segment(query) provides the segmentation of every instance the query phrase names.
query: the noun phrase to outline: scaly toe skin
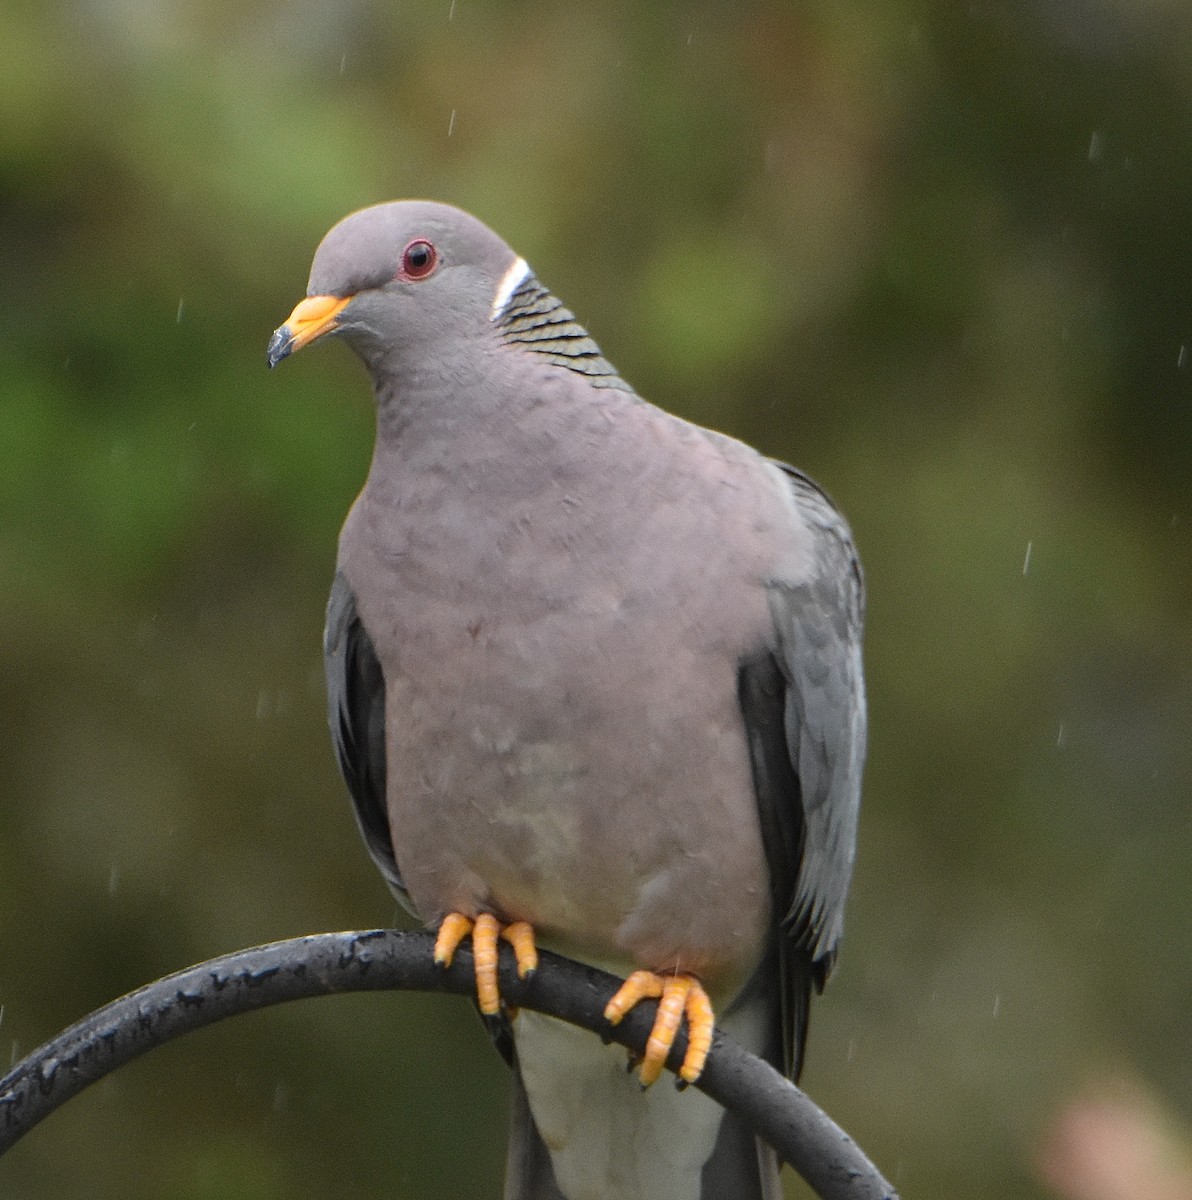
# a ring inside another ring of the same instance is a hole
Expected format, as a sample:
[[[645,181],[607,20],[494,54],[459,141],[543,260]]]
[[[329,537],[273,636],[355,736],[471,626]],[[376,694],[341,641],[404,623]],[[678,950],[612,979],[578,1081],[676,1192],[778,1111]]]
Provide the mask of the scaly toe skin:
[[[660,1076],[682,1020],[686,998],[692,982],[689,977],[675,976],[665,980],[654,1025],[647,1043],[639,1077],[643,1088],[651,1086]]]
[[[688,1044],[683,1063],[679,1073],[681,1084],[693,1084],[702,1074],[711,1046],[714,1029],[714,1013],[709,997],[698,981],[692,979],[692,985],[687,995],[684,1007],[688,1028]]]
[[[472,929],[473,923],[471,919],[458,912],[451,912],[441,922],[437,935],[434,950],[434,962],[445,967],[450,966],[457,948]]]
[[[528,922],[516,922],[503,928],[492,913],[480,913],[474,920],[458,912],[451,912],[440,923],[434,950],[434,961],[441,966],[450,966],[456,951],[466,936],[471,932],[478,1005],[483,1015],[492,1016],[499,1012],[501,1004],[498,982],[498,946],[500,937],[506,939],[513,948],[520,978],[524,978],[537,968],[538,959],[533,930]]]
[[[497,979],[499,924],[492,914],[482,913],[477,916],[472,934],[478,1006],[483,1014],[491,1016],[500,1011],[500,997]]]
[[[636,971],[628,978],[606,1007],[604,1016],[612,1024],[617,1024],[634,1005],[644,998],[659,998],[658,1012],[641,1062],[640,1079],[643,1087],[648,1087],[660,1076],[684,1016],[688,1022],[688,1047],[679,1073],[680,1081],[686,1084],[695,1082],[701,1073],[710,1048],[714,1023],[712,1007],[704,989],[693,976],[679,975],[664,978],[648,971]]]
[[[661,977],[650,971],[636,971],[628,977],[614,996],[607,1004],[603,1015],[610,1024],[618,1024],[628,1011],[643,999],[660,997],[662,993],[663,981]]]
[[[505,927],[500,934],[514,949],[519,978],[525,978],[537,969],[538,959],[533,929],[529,922],[519,921]]]

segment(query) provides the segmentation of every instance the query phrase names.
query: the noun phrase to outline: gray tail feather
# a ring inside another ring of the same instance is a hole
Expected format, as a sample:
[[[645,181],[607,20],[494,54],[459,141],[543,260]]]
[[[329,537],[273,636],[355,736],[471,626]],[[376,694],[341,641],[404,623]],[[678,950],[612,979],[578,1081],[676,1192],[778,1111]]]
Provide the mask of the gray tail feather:
[[[762,1044],[750,1046],[771,1064],[797,1078],[801,1068],[812,979],[807,956],[776,937],[757,972],[725,1016],[732,1026],[734,1015],[752,1009]],[[702,1169],[699,1200],[782,1200],[780,1165],[773,1150],[758,1140],[741,1119],[726,1111],[712,1153]],[[514,1082],[504,1200],[567,1200],[556,1182],[549,1152],[537,1129],[514,1056],[511,1052]],[[666,1080],[655,1086],[667,1086]]]
[[[760,1032],[760,1042],[748,1047],[780,1071],[797,1080],[802,1065],[812,978],[808,955],[777,934],[752,979],[725,1015],[725,1023],[731,1027],[737,1017]],[[780,1164],[773,1150],[757,1138],[736,1115],[725,1113],[712,1154],[701,1172],[700,1200],[781,1200]]]
[[[725,1113],[714,1149],[701,1173],[700,1200],[781,1200],[782,1194],[777,1157],[771,1149],[759,1141],[748,1127],[733,1114]]]
[[[549,1152],[536,1127],[519,1071],[514,1065],[510,1131],[503,1200],[566,1200],[556,1183]]]
[[[700,1200],[782,1200],[777,1157],[769,1147],[759,1142],[752,1132],[735,1116],[726,1112],[714,1149],[701,1175]],[[504,1200],[567,1200],[556,1183],[548,1149],[538,1132],[519,1073],[515,1069]]]

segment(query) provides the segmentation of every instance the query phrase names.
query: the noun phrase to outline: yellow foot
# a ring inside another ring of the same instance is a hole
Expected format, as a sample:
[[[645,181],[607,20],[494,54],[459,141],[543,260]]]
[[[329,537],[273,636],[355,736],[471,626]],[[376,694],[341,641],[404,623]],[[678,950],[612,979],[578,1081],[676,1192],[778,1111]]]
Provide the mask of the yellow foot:
[[[538,967],[538,959],[532,927],[526,922],[517,922],[503,927],[491,913],[481,913],[474,920],[456,911],[447,915],[440,924],[434,950],[434,961],[443,966],[449,966],[459,945],[470,932],[472,936],[478,1002],[482,1013],[493,1016],[500,1011],[500,997],[497,980],[498,942],[502,937],[513,946],[519,977],[524,978]]]
[[[636,971],[628,978],[605,1008],[604,1017],[612,1024],[618,1024],[628,1011],[642,999],[659,998],[659,1004],[656,1019],[641,1062],[640,1079],[644,1088],[658,1080],[685,1014],[688,1022],[688,1047],[678,1076],[685,1083],[694,1083],[702,1072],[712,1041],[714,1017],[710,1000],[700,983],[690,975],[660,976],[650,971]]]

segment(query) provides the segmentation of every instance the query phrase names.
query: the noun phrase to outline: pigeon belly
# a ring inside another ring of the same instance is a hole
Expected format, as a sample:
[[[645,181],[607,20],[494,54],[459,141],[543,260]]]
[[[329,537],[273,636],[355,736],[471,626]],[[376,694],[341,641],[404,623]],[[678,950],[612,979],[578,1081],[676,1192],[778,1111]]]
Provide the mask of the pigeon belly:
[[[735,696],[735,659],[721,652],[722,679],[710,689],[677,654],[667,654],[663,621],[627,620],[611,602],[607,611],[528,612],[533,599],[506,591],[500,613],[468,603],[403,606],[402,666],[388,682],[390,813],[399,868],[421,917],[433,923],[449,911],[493,910],[502,920],[529,920],[544,943],[611,966],[640,965],[712,976],[726,969],[735,976],[755,957],[769,913],[766,874],[744,736]],[[656,671],[647,666],[660,652],[664,660]]]
[[[362,618],[378,646],[396,648],[382,660],[386,683],[389,814],[398,867],[420,917],[431,925],[451,911],[529,921],[544,945],[620,972],[636,967],[695,973],[714,994],[732,995],[757,964],[771,917],[767,875],[744,728],[736,694],[738,662],[772,638],[764,585],[767,543],[790,512],[752,451],[649,410],[683,429],[683,471],[635,473],[629,449],[620,454],[621,481],[613,468],[560,478],[558,472],[504,506],[478,505],[467,487],[421,488],[417,497],[362,495],[349,520],[360,522],[341,567],[349,577],[386,578],[385,588],[357,589]],[[693,453],[712,459],[704,492]],[[759,493],[741,511],[741,494]]]

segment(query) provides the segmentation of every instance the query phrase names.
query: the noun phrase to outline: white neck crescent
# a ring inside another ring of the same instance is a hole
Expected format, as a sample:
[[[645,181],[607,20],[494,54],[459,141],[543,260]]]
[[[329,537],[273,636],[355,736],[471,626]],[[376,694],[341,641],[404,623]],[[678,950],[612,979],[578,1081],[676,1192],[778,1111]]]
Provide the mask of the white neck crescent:
[[[530,268],[524,259],[517,257],[501,278],[493,299],[490,320],[496,320],[504,310],[515,291],[530,273]]]

